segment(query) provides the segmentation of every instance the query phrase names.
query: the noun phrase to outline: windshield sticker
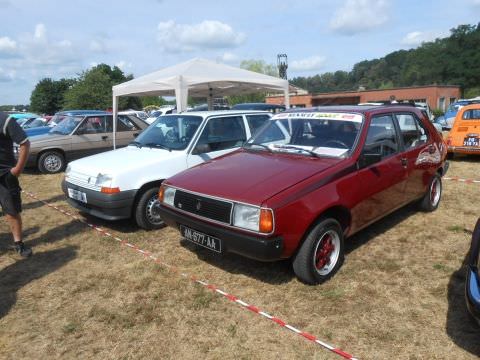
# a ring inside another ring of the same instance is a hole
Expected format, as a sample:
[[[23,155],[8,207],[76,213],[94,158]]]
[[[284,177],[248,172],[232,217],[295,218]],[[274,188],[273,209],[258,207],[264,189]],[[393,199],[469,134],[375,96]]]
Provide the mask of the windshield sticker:
[[[363,119],[363,116],[359,114],[345,113],[341,113],[309,112],[300,112],[298,113],[281,113],[276,115],[272,117],[273,120],[277,119],[294,118],[315,118],[327,120],[335,120],[350,121],[354,122],[361,123]]]

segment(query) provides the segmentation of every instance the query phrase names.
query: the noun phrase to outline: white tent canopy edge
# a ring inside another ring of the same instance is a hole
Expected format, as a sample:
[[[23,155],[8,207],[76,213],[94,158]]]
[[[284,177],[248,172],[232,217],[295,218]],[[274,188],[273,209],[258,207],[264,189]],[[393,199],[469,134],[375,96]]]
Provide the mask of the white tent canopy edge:
[[[182,112],[186,110],[188,96],[197,97],[204,97],[208,99],[209,109],[212,109],[213,97],[218,96],[240,95],[263,91],[284,92],[285,107],[289,109],[289,85],[287,80],[282,79],[202,59],[195,58],[186,62],[151,73],[112,87],[113,97],[113,118],[117,119],[118,107],[118,97],[123,96],[176,96],[177,112]],[[116,121],[113,121],[113,145],[116,149]]]

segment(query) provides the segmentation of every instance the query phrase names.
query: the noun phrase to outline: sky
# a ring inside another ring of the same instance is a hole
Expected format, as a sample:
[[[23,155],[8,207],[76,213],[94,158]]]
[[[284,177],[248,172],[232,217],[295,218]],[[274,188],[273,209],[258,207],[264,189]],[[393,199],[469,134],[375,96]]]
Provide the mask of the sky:
[[[288,54],[288,77],[307,76],[338,70],[350,71],[356,62],[382,57],[393,51],[414,48],[424,42],[449,35],[449,30],[463,24],[477,25],[480,18],[480,0],[435,1],[409,0],[247,0],[197,1],[175,0],[84,0],[78,1],[52,0],[0,0],[0,104],[28,104],[31,93],[38,81],[44,78],[60,79],[76,77],[82,72],[100,63],[119,66],[126,74],[139,76],[198,57],[237,66],[244,60],[262,60],[269,64],[276,64],[278,53]]]

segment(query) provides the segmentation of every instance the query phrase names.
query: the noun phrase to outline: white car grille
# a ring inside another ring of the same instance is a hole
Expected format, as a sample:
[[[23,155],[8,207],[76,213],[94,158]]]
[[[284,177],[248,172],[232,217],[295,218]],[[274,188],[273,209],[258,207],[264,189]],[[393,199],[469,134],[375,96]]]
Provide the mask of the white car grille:
[[[91,176],[74,172],[70,172],[69,174],[65,176],[65,181],[79,186],[85,188],[96,191],[100,191],[102,187],[95,185],[97,179],[95,176]]]

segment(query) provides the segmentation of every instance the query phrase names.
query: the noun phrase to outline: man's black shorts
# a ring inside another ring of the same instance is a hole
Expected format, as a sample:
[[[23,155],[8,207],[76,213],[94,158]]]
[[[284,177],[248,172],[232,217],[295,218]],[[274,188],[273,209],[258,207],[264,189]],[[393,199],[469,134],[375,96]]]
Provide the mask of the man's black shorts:
[[[0,176],[0,204],[2,208],[4,213],[11,215],[15,215],[19,214],[22,210],[21,197],[21,187],[20,189],[18,178],[13,175],[9,170],[8,172]]]

